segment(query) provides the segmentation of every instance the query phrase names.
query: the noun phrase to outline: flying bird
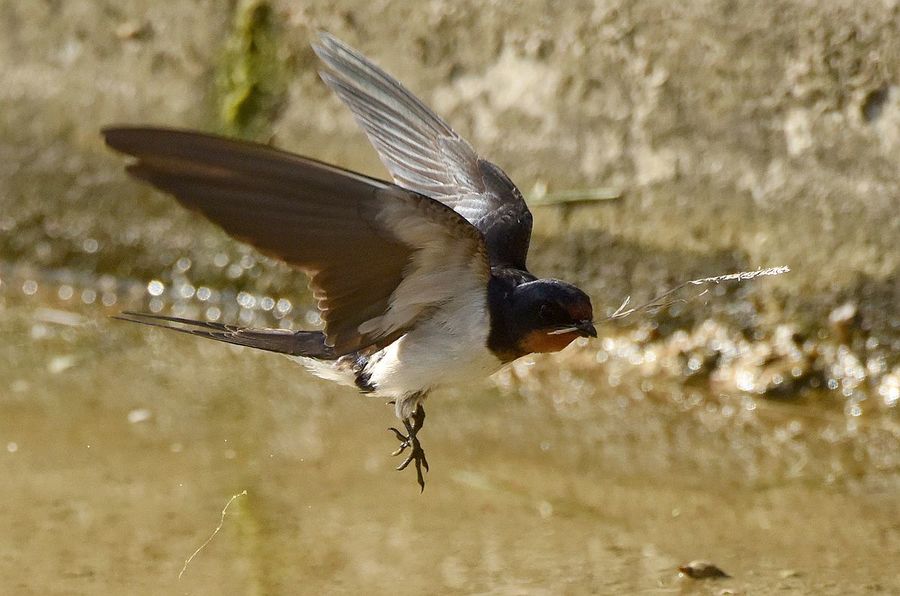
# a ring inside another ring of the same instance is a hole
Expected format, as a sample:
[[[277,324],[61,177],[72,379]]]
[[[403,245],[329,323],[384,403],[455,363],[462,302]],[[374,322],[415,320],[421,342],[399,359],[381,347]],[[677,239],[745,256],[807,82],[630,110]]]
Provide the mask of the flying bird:
[[[118,318],[291,356],[317,375],[389,400],[405,430],[390,429],[401,443],[394,456],[409,450],[398,471],[414,463],[421,491],[428,464],[419,436],[425,417],[423,403],[428,393],[439,386],[471,382],[528,353],[560,351],[578,337],[596,337],[591,300],[581,289],[561,280],[538,278],[526,269],[533,218],[519,190],[500,168],[479,156],[450,126],[397,81],[357,51],[325,32],[312,48],[325,65],[319,75],[349,109],[370,140],[394,181],[387,182],[263,145],[190,131],[147,127],[106,127],[102,132],[108,146],[133,158],[126,171],[175,197],[185,207],[197,211],[236,238],[307,273],[324,325],[324,330],[260,329],[146,313],[124,312]]]

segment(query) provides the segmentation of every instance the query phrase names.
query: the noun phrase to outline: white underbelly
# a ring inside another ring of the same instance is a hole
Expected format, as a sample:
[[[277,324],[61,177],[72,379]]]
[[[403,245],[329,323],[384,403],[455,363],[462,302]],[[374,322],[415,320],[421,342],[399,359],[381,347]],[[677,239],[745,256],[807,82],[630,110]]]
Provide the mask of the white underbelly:
[[[469,383],[483,379],[499,369],[503,363],[489,351],[486,344],[488,327],[484,326],[484,332],[463,337],[445,331],[434,325],[426,324],[412,331],[371,358],[371,364],[367,368],[370,383],[375,387],[377,395],[393,398],[402,398],[413,393],[424,392],[442,386]]]
[[[427,392],[438,387],[473,383],[481,380],[498,370],[503,364],[487,347],[490,324],[485,295],[462,294],[459,298],[446,303],[427,319],[419,321],[410,331],[393,343],[368,357],[363,372],[356,368],[353,361],[342,360],[326,362],[303,358],[296,358],[316,375],[348,385],[354,385],[361,377],[376,396],[395,400],[398,418],[407,418]]]

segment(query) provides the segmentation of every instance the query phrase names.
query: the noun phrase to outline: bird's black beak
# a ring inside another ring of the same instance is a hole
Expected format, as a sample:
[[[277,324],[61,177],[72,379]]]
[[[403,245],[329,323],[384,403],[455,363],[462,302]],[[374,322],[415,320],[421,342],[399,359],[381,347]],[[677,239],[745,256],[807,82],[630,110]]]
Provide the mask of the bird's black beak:
[[[580,321],[576,326],[576,328],[581,335],[585,337],[589,337],[596,338],[598,335],[595,327],[592,321],[588,320]]]

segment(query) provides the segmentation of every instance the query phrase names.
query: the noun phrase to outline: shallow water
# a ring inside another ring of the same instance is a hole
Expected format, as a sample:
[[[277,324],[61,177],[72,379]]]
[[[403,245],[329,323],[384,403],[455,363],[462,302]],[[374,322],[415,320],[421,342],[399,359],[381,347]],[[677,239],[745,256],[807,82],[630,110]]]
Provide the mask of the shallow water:
[[[393,472],[390,407],[312,378],[283,358],[111,320],[108,316],[126,308],[149,308],[204,315],[217,308],[223,319],[307,325],[306,306],[224,287],[199,293],[187,276],[164,284],[107,275],[101,279],[62,269],[5,266],[0,273],[0,409],[0,472],[6,480],[5,505],[0,511],[0,580],[10,593],[251,594],[335,593],[753,593],[863,594],[900,592],[896,563],[900,548],[897,409],[883,405],[849,413],[824,390],[776,398],[722,389],[710,379],[663,373],[667,344],[640,342],[640,331],[606,329],[605,340],[573,346],[561,354],[521,360],[482,386],[436,394],[428,402],[428,421],[422,435],[432,468],[421,496],[411,471]],[[697,581],[679,575],[677,567],[695,559],[709,559],[733,577]],[[187,559],[221,523],[221,529],[178,576]]]
[[[600,339],[553,355],[524,359],[486,383],[430,397],[423,439],[432,467],[422,495],[411,471],[395,472],[392,408],[311,378],[286,359],[109,319],[126,308],[274,327],[315,326],[303,278],[239,245],[160,194],[125,180],[122,159],[105,149],[97,130],[116,121],[217,128],[218,72],[248,63],[220,54],[247,24],[231,17],[263,2],[111,3],[72,1],[0,3],[0,72],[9,75],[0,96],[0,473],[6,482],[0,516],[0,594],[583,594],[900,594],[900,317],[896,251],[897,119],[893,9],[846,3],[729,3],[717,12],[704,3],[616,2],[548,15],[543,3],[423,3],[421,12],[404,3],[274,3],[283,32],[278,51],[291,71],[283,107],[267,124],[276,145],[381,177],[385,174],[364,138],[315,77],[309,27],[337,32],[396,72],[516,180],[525,193],[612,185],[619,200],[536,209],[531,269],[575,281],[593,296],[598,314],[609,314],[632,292],[636,303],[679,281],[761,266],[791,265],[793,274],[737,287],[718,286],[702,301],[675,305],[650,321],[603,326]],[[681,578],[678,567],[696,559],[708,559],[732,577],[716,580]]]

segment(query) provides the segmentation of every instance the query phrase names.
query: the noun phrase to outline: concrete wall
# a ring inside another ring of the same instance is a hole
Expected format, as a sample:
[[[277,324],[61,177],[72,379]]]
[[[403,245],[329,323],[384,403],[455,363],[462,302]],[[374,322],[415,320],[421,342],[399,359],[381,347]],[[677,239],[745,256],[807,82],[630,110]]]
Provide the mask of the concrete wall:
[[[760,283],[750,291],[758,308],[776,320],[800,317],[819,322],[839,301],[857,304],[863,327],[891,336],[900,326],[900,216],[900,7],[895,0],[672,3],[664,0],[575,2],[377,2],[70,0],[56,2],[4,0],[0,5],[0,232],[0,257],[38,267],[82,267],[139,277],[196,244],[197,224],[166,201],[122,181],[121,162],[103,149],[96,131],[110,122],[143,122],[196,127],[273,140],[279,146],[379,175],[383,170],[347,113],[317,79],[309,42],[315,29],[326,29],[364,51],[422,96],[482,152],[505,169],[524,191],[615,187],[623,198],[604,204],[538,208],[533,268],[539,273],[566,274],[589,286],[601,304],[613,309],[627,292],[643,296],[672,281],[734,268],[789,264],[793,274]],[[85,235],[100,239],[101,254],[85,255],[79,248]],[[122,193],[145,197],[138,207]]]

